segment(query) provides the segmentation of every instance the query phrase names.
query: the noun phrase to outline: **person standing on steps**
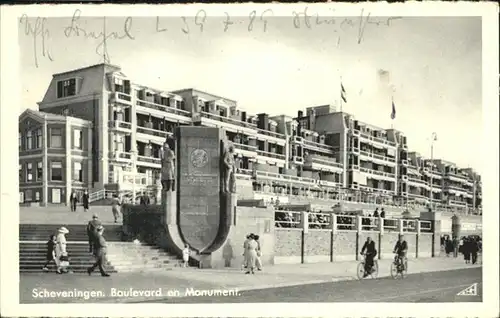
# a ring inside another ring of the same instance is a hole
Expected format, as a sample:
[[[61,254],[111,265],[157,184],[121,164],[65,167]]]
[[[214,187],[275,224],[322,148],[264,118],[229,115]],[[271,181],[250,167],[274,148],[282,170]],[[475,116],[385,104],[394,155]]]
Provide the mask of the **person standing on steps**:
[[[58,234],[56,238],[56,246],[55,251],[57,266],[57,272],[58,274],[62,274],[61,260],[60,260],[63,255],[67,255],[67,251],[66,247],[67,241],[65,235],[69,233],[68,229],[64,227],[62,227],[58,230]]]
[[[94,244],[97,237],[97,228],[102,225],[101,221],[99,220],[97,215],[93,213],[92,220],[88,222],[86,230],[87,232],[89,247],[89,253],[92,253]]]
[[[46,242],[47,247],[46,262],[42,268],[45,272],[46,271],[50,270],[47,267],[52,260],[56,265],[56,267],[58,263],[56,259],[56,250],[55,252],[57,242],[56,240],[56,236],[54,235],[50,235],[50,237],[47,243]]]
[[[106,277],[111,276],[106,272],[104,267],[106,263],[106,242],[103,236],[104,229],[102,225],[97,228],[97,235],[94,246],[94,255],[97,261],[89,268],[87,270],[88,275],[90,276],[94,270],[98,267],[102,277]]]
[[[86,189],[82,197],[82,201],[84,210],[84,212],[87,212],[89,209],[89,194],[87,189]]]

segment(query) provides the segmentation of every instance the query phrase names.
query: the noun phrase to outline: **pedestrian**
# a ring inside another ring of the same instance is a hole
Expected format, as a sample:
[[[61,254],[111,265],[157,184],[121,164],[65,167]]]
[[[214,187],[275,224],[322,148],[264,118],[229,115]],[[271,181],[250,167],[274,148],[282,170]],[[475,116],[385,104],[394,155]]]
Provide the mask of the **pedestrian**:
[[[57,242],[56,241],[56,236],[52,234],[53,235],[50,235],[49,239],[46,244],[47,246],[46,258],[46,262],[42,268],[45,272],[49,270],[47,266],[48,266],[51,261],[54,261],[56,268],[58,263],[56,259],[56,250],[55,252]]]
[[[98,267],[102,277],[109,277],[110,275],[106,272],[104,267],[106,263],[106,242],[103,236],[104,229],[102,225],[97,228],[97,236],[93,250],[96,261],[91,267],[87,269],[88,275],[90,276],[94,270]]]
[[[150,199],[147,193],[145,191],[142,196],[140,198],[140,204],[146,206],[150,204]]]
[[[472,260],[472,264],[476,264],[477,262],[479,248],[478,241],[475,239],[474,238],[471,242],[471,246],[470,249]]]
[[[462,251],[466,265],[470,263],[471,255],[471,243],[469,239],[470,238],[464,238],[463,241],[462,247]]]
[[[121,203],[119,199],[117,194],[115,194],[113,195],[112,204],[112,211],[114,219],[114,223],[117,223],[120,213],[120,207]]]
[[[89,194],[87,189],[86,189],[82,197],[82,201],[84,210],[84,212],[87,212],[89,209]]]
[[[57,263],[57,272],[58,274],[62,274],[61,258],[63,255],[67,255],[67,248],[66,250],[67,241],[65,235],[69,233],[68,229],[64,227],[62,227],[58,230],[58,234],[56,238],[56,246],[55,251]]]
[[[256,256],[256,267],[258,271],[262,271],[262,265],[261,256],[262,256],[260,240],[258,239],[260,238],[259,235],[255,235],[254,238],[255,242],[257,243]]]
[[[378,218],[379,216],[378,208],[376,208],[373,214],[374,219],[375,218]]]
[[[76,193],[73,190],[70,195],[70,207],[72,212],[74,212],[76,211],[76,207],[78,200]]]
[[[93,214],[92,219],[92,220],[88,222],[86,230],[87,232],[89,247],[89,253],[92,253],[94,244],[97,237],[97,228],[102,225],[101,221],[98,218],[97,214]]]
[[[183,256],[183,267],[188,267],[189,258],[190,254],[190,249],[188,244],[185,244],[185,247],[182,252]]]
[[[453,242],[452,240],[453,248],[453,254],[455,258],[458,257],[458,253],[459,243],[457,238],[455,237],[453,237]]]
[[[243,256],[243,262],[242,266],[245,270],[248,266],[247,261],[247,256],[248,242],[249,244],[251,234],[248,234],[246,237],[246,239],[243,244],[243,251],[244,249]]]
[[[446,255],[448,258],[453,251],[453,244],[452,240],[451,240],[448,238],[446,238],[445,243],[445,249]]]
[[[250,274],[250,273],[254,274],[254,270],[256,266],[257,251],[258,245],[256,241],[254,239],[254,234],[250,234],[250,236],[249,240],[247,244],[246,255],[246,260],[247,270],[245,274]]]
[[[383,207],[381,210],[380,216],[381,218],[385,218],[385,211]]]

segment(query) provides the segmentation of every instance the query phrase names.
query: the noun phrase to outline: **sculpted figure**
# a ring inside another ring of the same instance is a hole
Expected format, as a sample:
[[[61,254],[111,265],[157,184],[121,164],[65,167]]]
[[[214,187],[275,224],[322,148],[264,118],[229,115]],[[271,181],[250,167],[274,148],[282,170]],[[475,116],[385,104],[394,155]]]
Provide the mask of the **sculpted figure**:
[[[161,172],[161,178],[162,188],[166,191],[171,191],[169,190],[175,191],[174,163],[175,155],[171,149],[167,142],[165,142],[161,154],[161,165],[162,163]]]
[[[236,188],[234,174],[235,165],[234,152],[234,147],[233,145],[229,145],[229,146],[226,151],[225,151],[223,160],[224,162],[224,179],[223,191],[227,193],[234,193],[236,192]]]

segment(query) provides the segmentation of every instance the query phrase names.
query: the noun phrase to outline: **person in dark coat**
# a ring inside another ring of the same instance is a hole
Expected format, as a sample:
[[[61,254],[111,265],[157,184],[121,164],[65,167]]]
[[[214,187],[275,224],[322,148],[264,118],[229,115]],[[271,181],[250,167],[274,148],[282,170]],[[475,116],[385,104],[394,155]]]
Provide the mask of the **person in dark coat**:
[[[380,214],[381,219],[382,218],[385,218],[385,211],[383,207]]]
[[[71,211],[74,212],[76,211],[77,201],[78,203],[78,198],[75,192],[73,191],[72,190],[70,197],[70,203]]]
[[[89,253],[92,253],[96,238],[97,238],[97,228],[103,225],[96,214],[94,214],[91,221],[89,221],[86,229],[88,238],[89,248]]]
[[[90,276],[94,270],[98,267],[102,277],[106,277],[111,276],[106,272],[104,267],[106,263],[106,252],[107,254],[106,242],[103,236],[104,227],[100,226],[97,229],[97,236],[95,240],[94,249],[94,254],[96,261],[91,267],[87,269],[88,275]]]
[[[378,208],[376,208],[373,214],[374,219],[375,218],[378,218],[379,216]]]
[[[445,248],[446,256],[449,257],[449,256],[453,251],[453,243],[451,239],[447,238],[446,237],[445,244]]]
[[[476,264],[478,256],[479,246],[478,242],[476,239],[472,239],[470,245],[471,243],[470,252],[471,252],[472,264]]]
[[[56,254],[55,253],[56,244],[57,244],[55,235],[50,235],[50,237],[46,244],[47,246],[46,258],[46,262],[42,268],[44,271],[48,271],[48,267],[47,267],[52,260],[56,265],[57,266]]]
[[[361,250],[361,254],[365,254],[365,272],[364,277],[365,277],[372,273],[372,269],[374,264],[374,259],[377,255],[377,251],[375,246],[375,242],[369,237],[368,236]]]
[[[143,205],[149,205],[150,203],[150,199],[148,195],[146,194],[148,193],[144,193],[140,198],[140,204]]]
[[[84,210],[84,212],[87,212],[89,208],[89,195],[88,190],[85,190],[85,191],[82,197],[82,201]]]

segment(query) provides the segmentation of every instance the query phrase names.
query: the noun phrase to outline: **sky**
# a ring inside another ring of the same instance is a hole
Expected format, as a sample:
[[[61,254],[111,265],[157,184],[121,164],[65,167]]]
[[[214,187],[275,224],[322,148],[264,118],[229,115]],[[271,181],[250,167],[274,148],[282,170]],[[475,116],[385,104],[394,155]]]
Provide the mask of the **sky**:
[[[438,138],[434,147],[434,157],[454,162],[460,166],[480,169],[481,161],[482,103],[482,85],[481,18],[469,17],[405,17],[389,21],[385,18],[372,17],[368,20],[357,17],[321,17],[319,21],[329,20],[319,24],[315,16],[311,17],[309,29],[302,20],[289,17],[269,17],[262,20],[257,16],[251,24],[248,17],[230,17],[231,23],[225,32],[224,18],[204,18],[200,13],[197,25],[192,18],[185,22],[179,17],[133,17],[127,21],[125,17],[106,18],[106,34],[115,33],[123,39],[110,38],[106,43],[109,63],[120,66],[133,82],[168,91],[191,87],[238,101],[239,107],[252,113],[286,114],[292,116],[309,106],[329,104],[339,105],[341,80],[346,92],[348,102],[343,104],[343,111],[353,114],[358,120],[383,128],[393,127],[404,132],[408,140],[409,149],[430,158],[430,137],[434,131]],[[103,62],[101,39],[95,39],[87,35],[91,32],[98,34],[104,30],[104,18],[81,18],[72,24],[72,18],[48,18],[44,25],[44,37],[40,34],[36,39],[25,29],[36,24],[34,19],[22,20],[19,25],[19,41],[21,53],[22,111],[27,108],[37,109],[37,104],[43,97],[53,74]],[[396,106],[396,118],[391,120],[391,99]],[[124,32],[124,25],[128,25],[128,36]]]

